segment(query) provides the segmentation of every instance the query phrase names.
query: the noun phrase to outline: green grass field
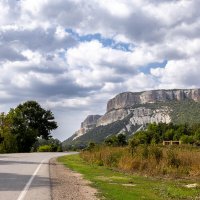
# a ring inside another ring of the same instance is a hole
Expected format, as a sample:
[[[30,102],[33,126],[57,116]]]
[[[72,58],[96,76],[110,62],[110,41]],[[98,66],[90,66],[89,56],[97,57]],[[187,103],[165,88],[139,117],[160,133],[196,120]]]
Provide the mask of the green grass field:
[[[99,192],[98,197],[109,200],[141,200],[145,199],[150,200],[196,200],[200,199],[200,180],[175,180],[161,179],[150,177],[141,176],[126,174],[119,172],[100,166],[94,165],[90,165],[81,159],[79,155],[71,155],[58,158],[58,161],[62,163],[69,168],[84,175],[84,178],[92,182],[92,187],[97,188]],[[199,185],[194,188],[187,188],[186,185],[196,183]]]

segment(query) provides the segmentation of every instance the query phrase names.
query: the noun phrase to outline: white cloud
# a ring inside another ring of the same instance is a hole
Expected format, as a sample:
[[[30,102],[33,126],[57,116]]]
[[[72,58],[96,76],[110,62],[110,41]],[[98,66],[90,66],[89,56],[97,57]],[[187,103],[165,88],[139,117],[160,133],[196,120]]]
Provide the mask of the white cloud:
[[[34,16],[38,15],[41,11],[45,4],[48,5],[48,0],[42,0],[44,1],[38,0],[33,0],[35,1],[29,0],[24,0],[26,1],[21,1],[21,5],[22,13],[26,13],[26,12],[33,16]]]
[[[79,110],[82,106],[85,107],[90,105],[90,101],[91,101],[90,97],[85,97],[83,98],[70,99],[66,99],[59,101],[49,101],[49,99],[46,103],[47,106],[53,108],[57,107],[70,108],[79,108]]]
[[[140,73],[136,75],[127,80],[124,84],[125,88],[127,88],[128,91],[141,91],[146,90],[155,89],[156,83],[152,76],[150,75],[145,75],[144,73]]]
[[[180,1],[166,1],[161,4],[152,4],[150,3],[151,1],[145,5],[144,5],[143,9],[144,11],[149,13],[152,16],[156,18],[164,24],[168,26],[174,25],[178,23],[178,24],[183,20],[190,18],[193,14],[194,2],[192,1],[182,0],[178,0]],[[188,12],[189,9],[192,12]]]
[[[64,38],[68,36],[68,35],[64,28],[60,26],[59,25],[56,29],[55,36],[58,40],[62,40]]]
[[[68,50],[66,55],[67,61],[69,65],[70,72],[78,84],[86,86],[107,84],[105,83],[109,82],[113,82],[115,83],[123,81],[124,78],[128,78],[137,73],[138,68],[147,64],[154,61],[155,57],[151,51],[147,51],[147,48],[143,47],[136,47],[133,52],[128,52],[120,50],[113,49],[110,47],[104,47],[100,42],[96,41],[92,41],[90,42],[85,42],[76,47],[72,48]],[[125,75],[122,77],[121,75]]]
[[[40,63],[42,59],[42,55],[38,52],[34,52],[28,49],[27,49],[23,51],[22,50],[22,55],[26,57],[27,59],[32,61],[33,63],[38,64]]]
[[[158,78],[160,82],[160,86],[170,88],[190,88],[199,87],[199,74],[200,66],[199,59],[197,58],[189,58],[189,59],[174,61],[169,61],[165,68],[163,69],[158,69],[160,68],[155,69],[151,69],[151,73]]]
[[[106,101],[119,92],[128,91],[138,91],[147,89],[166,88],[200,87],[198,75],[200,68],[199,54],[200,50],[200,26],[199,1],[176,0],[101,0],[59,0],[55,1],[45,0],[29,0],[13,1],[1,0],[0,5],[0,83],[1,109],[10,107],[29,99],[36,99],[45,106],[50,107],[55,110],[59,120],[63,122],[66,114],[59,115],[61,107],[66,113],[70,111],[70,116],[77,118],[77,114],[80,109],[82,118],[85,114],[100,112],[105,108]],[[109,40],[118,43],[128,43],[131,51],[126,51],[126,48],[114,49],[113,45],[109,45]],[[97,34],[101,35],[106,41],[95,40],[92,36],[89,41],[82,41],[87,34]],[[81,118],[75,123],[70,123],[78,129]],[[164,61],[168,61],[166,66],[157,66]],[[71,30],[78,36],[66,32],[65,30]],[[69,129],[62,126],[62,131]]]
[[[13,77],[12,78],[12,79],[10,83],[14,86],[15,86],[19,89],[29,89],[30,85],[30,80],[28,75],[24,74],[17,74]]]
[[[132,12],[131,8],[127,5],[128,1],[125,1],[123,2],[119,0],[111,0],[109,1],[103,0],[99,1],[98,0],[99,5],[103,8],[107,10],[112,15],[118,17],[128,17],[131,13]]]
[[[1,12],[0,24],[4,24],[6,21],[7,16],[9,13],[9,9],[8,5],[6,5],[2,2],[0,2],[0,14]]]

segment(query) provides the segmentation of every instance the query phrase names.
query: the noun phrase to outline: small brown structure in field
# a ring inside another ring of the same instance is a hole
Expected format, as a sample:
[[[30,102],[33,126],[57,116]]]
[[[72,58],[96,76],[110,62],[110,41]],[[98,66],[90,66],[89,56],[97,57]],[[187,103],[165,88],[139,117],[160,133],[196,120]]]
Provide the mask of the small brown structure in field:
[[[170,140],[172,141],[163,141],[163,144],[164,146],[169,145],[180,145],[181,143],[181,141],[174,141]]]

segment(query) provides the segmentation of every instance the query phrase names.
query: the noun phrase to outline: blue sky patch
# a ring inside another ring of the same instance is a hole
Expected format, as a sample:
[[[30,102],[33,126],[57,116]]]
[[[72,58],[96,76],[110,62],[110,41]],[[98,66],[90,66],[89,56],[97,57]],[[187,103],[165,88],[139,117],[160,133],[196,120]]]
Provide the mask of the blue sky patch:
[[[165,60],[162,62],[156,62],[150,63],[147,65],[140,68],[139,68],[141,72],[146,73],[144,74],[149,74],[151,69],[154,68],[159,68],[157,67],[162,68],[164,68],[167,64],[167,62],[169,61]]]
[[[92,34],[80,35],[72,30],[73,29],[66,29],[67,34],[68,33],[74,38],[78,41],[81,42],[89,42],[93,40],[96,40],[100,42],[104,47],[108,47],[119,50],[128,52],[132,52],[132,47],[133,49],[134,45],[130,43],[117,42],[114,40],[110,38],[108,38],[102,37],[102,35],[98,33]]]

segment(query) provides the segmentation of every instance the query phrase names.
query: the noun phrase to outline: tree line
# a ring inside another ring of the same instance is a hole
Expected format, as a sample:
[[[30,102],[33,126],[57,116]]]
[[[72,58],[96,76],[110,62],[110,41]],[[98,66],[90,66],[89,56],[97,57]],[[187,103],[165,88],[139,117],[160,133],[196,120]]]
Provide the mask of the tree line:
[[[144,130],[136,132],[132,138],[136,143],[143,144],[158,144],[163,142],[164,141],[170,141],[168,140],[176,141],[180,141],[185,144],[193,144],[199,146],[200,144],[200,123],[195,123],[191,125],[187,124],[188,123],[182,124],[178,124],[168,123],[170,124],[162,123],[154,123],[148,125],[146,130]]]
[[[126,134],[127,133],[121,133],[117,135],[112,135],[108,137],[104,140],[103,144],[107,146],[111,146],[116,147],[129,145],[132,149],[139,145],[143,145],[160,144],[164,141],[181,141],[183,145],[184,144],[189,144],[197,146],[200,146],[200,123],[197,123],[190,125],[186,123],[184,124],[178,124],[168,123],[170,124],[162,123],[151,123],[153,124],[148,124],[145,130],[141,130],[135,133],[131,136],[128,138]],[[91,149],[95,147],[95,143],[91,142],[87,145],[87,149]]]
[[[0,114],[0,153],[24,152],[36,151],[39,146],[43,145],[47,145],[52,147],[51,151],[56,150],[60,150],[61,145],[60,142],[51,138],[50,132],[58,127],[53,114],[50,110],[46,110],[39,105],[36,101],[27,101],[26,103],[20,104],[15,108],[10,110],[7,114],[3,113]]]

